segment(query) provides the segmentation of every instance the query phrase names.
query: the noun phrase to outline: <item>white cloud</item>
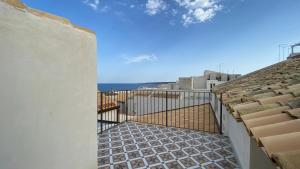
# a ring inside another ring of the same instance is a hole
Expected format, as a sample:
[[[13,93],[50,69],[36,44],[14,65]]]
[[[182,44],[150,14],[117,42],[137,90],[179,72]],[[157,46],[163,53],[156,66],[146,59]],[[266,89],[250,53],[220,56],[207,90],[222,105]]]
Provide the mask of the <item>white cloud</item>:
[[[160,12],[161,11],[165,10],[167,8],[167,4],[163,1],[165,0],[148,0],[146,4],[146,13],[149,15],[154,15]]]
[[[136,6],[132,4],[131,6],[130,4],[130,8],[134,8]]]
[[[103,13],[104,13],[108,12],[110,9],[110,7],[106,5],[99,10]]]
[[[172,9],[171,12],[171,14],[172,16],[176,16],[178,12],[176,9]]]
[[[124,57],[125,61],[126,59],[125,63],[128,64],[143,62],[148,61],[155,61],[159,59],[154,55],[153,54],[151,55],[144,54],[146,55],[140,55],[133,57]]]
[[[84,0],[83,3],[90,7],[94,10],[97,11],[98,9],[98,5],[99,7],[100,0]]]
[[[216,0],[175,0],[179,5],[187,10],[187,12],[182,15],[183,24],[186,26],[193,23],[200,23],[205,22],[212,19],[216,14],[216,13],[222,9],[222,5]]]

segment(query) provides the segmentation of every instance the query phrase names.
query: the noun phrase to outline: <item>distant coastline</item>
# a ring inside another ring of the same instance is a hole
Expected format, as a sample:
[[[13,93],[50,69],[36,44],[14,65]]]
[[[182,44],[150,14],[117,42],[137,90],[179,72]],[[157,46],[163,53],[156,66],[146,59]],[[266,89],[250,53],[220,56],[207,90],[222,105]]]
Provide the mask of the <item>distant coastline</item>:
[[[159,85],[169,83],[174,83],[172,82],[149,82],[145,83],[98,83],[98,90],[103,91],[120,90],[132,90],[140,88],[155,88]]]

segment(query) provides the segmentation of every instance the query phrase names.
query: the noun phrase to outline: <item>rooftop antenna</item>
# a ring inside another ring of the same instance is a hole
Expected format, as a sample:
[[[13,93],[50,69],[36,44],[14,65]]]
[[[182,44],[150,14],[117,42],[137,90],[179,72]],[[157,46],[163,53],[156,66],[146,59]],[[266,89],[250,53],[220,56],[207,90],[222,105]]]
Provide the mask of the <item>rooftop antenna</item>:
[[[278,57],[280,63],[281,59],[280,61],[281,57],[283,62],[284,59],[285,57],[285,48],[289,47],[288,46],[287,44],[279,44],[279,52]]]
[[[280,44],[278,46],[278,62],[280,62],[281,55]]]

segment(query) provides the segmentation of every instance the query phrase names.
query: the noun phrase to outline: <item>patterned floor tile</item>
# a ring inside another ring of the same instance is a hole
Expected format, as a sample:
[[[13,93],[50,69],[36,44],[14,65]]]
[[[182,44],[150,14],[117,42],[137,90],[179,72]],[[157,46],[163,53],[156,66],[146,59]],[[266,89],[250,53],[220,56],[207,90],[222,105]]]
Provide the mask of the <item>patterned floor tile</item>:
[[[113,165],[113,168],[116,169],[129,169],[128,164],[125,162],[121,162],[123,163],[118,163]]]
[[[155,146],[163,145],[161,143],[161,142],[155,140],[153,141],[149,141],[150,145],[154,147]]]
[[[146,161],[148,164],[149,165],[161,164],[160,163],[160,161],[157,156],[148,156],[150,157],[145,157]]]
[[[117,125],[98,136],[98,169],[124,169],[144,168],[159,169],[181,169],[185,168],[198,169],[224,169],[239,168],[238,162],[236,158],[228,138],[221,135],[178,128],[169,128],[161,126],[130,122]]]
[[[213,163],[209,163],[211,164],[205,165],[202,167],[205,169],[223,169],[217,165]]]
[[[143,155],[144,156],[148,156],[156,153],[150,148],[146,149],[142,149],[141,151]]]
[[[227,159],[227,160],[236,165],[238,165],[238,161],[237,161],[236,157],[231,157]]]
[[[128,157],[130,160],[133,159],[140,158],[141,156],[139,152],[140,151],[132,151],[134,152],[129,152],[127,153]]]
[[[183,151],[189,155],[193,155],[198,153],[198,151],[191,147],[187,147],[189,148],[184,148]]]
[[[181,150],[177,150],[177,151],[170,152],[177,158],[180,158],[185,157],[188,155]]]
[[[122,142],[121,141],[117,141],[115,142],[111,142],[111,146],[113,147],[117,147],[122,146]]]
[[[150,167],[150,169],[164,169],[166,168],[162,165],[158,165]]]
[[[176,145],[176,144],[172,143],[174,144],[168,144],[164,146],[170,151],[177,150],[180,148]]]
[[[213,160],[217,160],[223,157],[221,157],[221,156],[213,152],[208,152],[203,154],[209,158],[209,159]]]
[[[125,146],[125,148],[127,152],[136,150],[137,148],[135,144],[131,144],[133,145],[129,145]]]
[[[115,155],[111,158],[113,158],[113,162],[115,163],[123,161],[127,160],[126,159],[126,158],[124,154],[117,154],[119,155]]]
[[[103,150],[99,150],[98,153],[98,157],[107,156],[109,155],[109,149],[101,149]]]
[[[188,157],[180,160],[179,160],[184,166],[186,168],[192,167],[197,165],[193,159]]]
[[[184,169],[177,161],[174,161],[166,163],[167,167],[171,169]]]
[[[98,158],[98,166],[102,166],[110,164],[110,158],[108,157],[101,157],[103,158]]]
[[[162,153],[164,154],[159,154],[159,157],[163,160],[161,161],[166,161],[164,162],[172,160],[175,158],[169,153]]]
[[[130,161],[131,167],[134,169],[138,168],[145,167],[145,164],[143,160],[141,159],[138,159]]]
[[[114,147],[116,148],[112,148],[112,154],[116,154],[123,153],[124,152],[123,147]]]
[[[157,153],[162,153],[167,151],[167,149],[162,146],[157,146],[159,147],[155,147],[153,148],[156,152]]]
[[[214,152],[217,152],[219,155],[224,156],[228,156],[232,155],[232,153],[224,149],[219,149]]]
[[[216,163],[225,169],[232,169],[236,167],[235,165],[230,162],[226,160],[223,160],[219,161]]]
[[[196,155],[191,157],[193,158],[193,159],[200,164],[200,165],[211,161],[206,157],[202,155]]]

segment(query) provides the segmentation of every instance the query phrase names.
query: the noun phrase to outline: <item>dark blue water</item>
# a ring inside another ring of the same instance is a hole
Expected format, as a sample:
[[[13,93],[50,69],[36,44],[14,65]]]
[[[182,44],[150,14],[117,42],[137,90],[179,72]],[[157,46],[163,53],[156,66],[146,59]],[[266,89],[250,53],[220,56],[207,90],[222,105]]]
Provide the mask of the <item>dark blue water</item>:
[[[161,84],[167,83],[169,82],[155,82],[153,83],[99,83],[98,86],[98,90],[103,91],[118,90],[132,90],[144,87],[150,88],[154,88]]]

